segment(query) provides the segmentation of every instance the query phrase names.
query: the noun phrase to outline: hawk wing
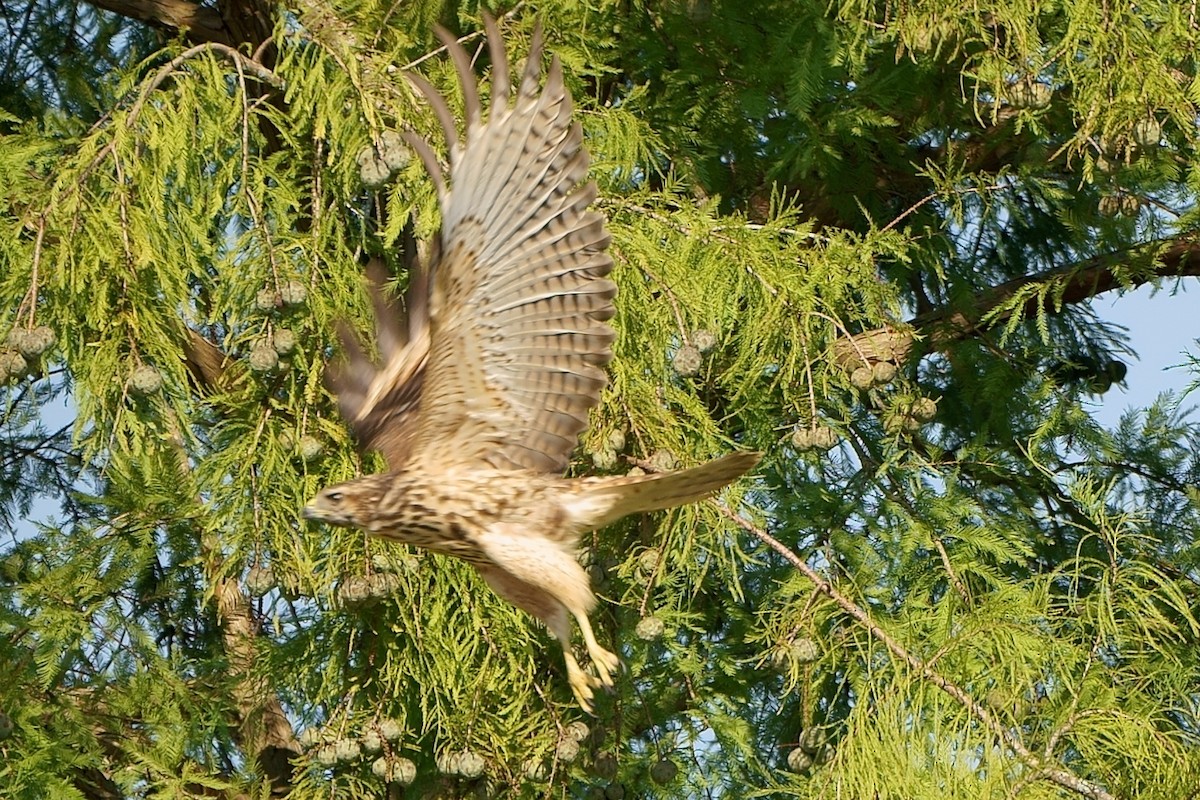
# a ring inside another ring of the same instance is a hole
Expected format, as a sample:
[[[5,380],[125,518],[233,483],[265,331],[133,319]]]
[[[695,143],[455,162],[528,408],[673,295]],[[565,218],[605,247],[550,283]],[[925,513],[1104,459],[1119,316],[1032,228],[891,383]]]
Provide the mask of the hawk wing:
[[[413,422],[419,404],[429,350],[428,289],[427,272],[422,268],[410,233],[406,232],[404,250],[408,263],[409,284],[402,304],[385,294],[384,285],[389,275],[381,260],[372,259],[367,268],[367,283],[375,313],[376,342],[384,363],[381,368],[366,354],[352,331],[343,323],[338,330],[346,358],[326,369],[326,385],[337,397],[340,409],[363,448],[381,451],[392,470],[399,470],[409,457],[417,429]]]
[[[495,468],[562,472],[607,379],[602,367],[611,359],[614,284],[605,278],[612,266],[603,216],[587,210],[597,191],[594,182],[581,187],[589,165],[557,57],[552,61],[544,89],[538,90],[542,37],[536,32],[515,99],[510,105],[507,57],[495,21],[485,16],[493,74],[490,112],[485,123],[470,62],[464,49],[445,31],[438,32],[453,59],[466,103],[466,138],[461,142],[446,101],[421,76],[409,76],[437,113],[449,148],[452,186],[447,185],[431,146],[410,132],[406,137],[422,159],[437,187],[442,218],[439,259],[431,266],[429,353],[421,388],[413,452],[435,463],[487,462]]]

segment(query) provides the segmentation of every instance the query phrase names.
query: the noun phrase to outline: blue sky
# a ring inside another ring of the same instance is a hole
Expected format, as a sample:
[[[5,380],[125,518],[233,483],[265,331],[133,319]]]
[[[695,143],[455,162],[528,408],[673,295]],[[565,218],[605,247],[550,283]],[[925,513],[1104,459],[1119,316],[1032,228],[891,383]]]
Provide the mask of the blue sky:
[[[1119,324],[1128,329],[1129,343],[1139,358],[1131,363],[1124,386],[1114,387],[1095,404],[1097,419],[1107,427],[1114,427],[1122,414],[1132,408],[1147,407],[1163,391],[1183,392],[1196,376],[1181,365],[1186,363],[1188,353],[1200,356],[1200,286],[1193,280],[1167,283],[1156,292],[1148,285],[1124,294],[1112,293],[1104,295],[1093,301],[1093,307],[1100,318]],[[1191,405],[1200,405],[1200,391],[1190,396]]]

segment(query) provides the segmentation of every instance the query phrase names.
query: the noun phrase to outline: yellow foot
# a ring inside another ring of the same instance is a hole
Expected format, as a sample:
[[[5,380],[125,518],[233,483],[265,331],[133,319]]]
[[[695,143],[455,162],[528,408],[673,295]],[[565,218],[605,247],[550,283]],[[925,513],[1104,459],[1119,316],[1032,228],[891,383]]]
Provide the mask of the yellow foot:
[[[564,651],[569,683],[577,701],[583,710],[589,714],[593,713],[593,705],[592,701],[594,696],[593,687],[596,683],[596,679],[583,671],[574,657],[569,651]]]
[[[592,642],[588,648],[595,669],[597,685],[611,688],[613,684],[612,676],[620,669],[620,659],[613,653]]]
[[[616,673],[620,666],[619,658],[613,653],[602,647],[597,640],[591,627],[590,622],[586,614],[578,614],[576,617],[588,652],[592,660],[597,677],[597,685],[607,687],[613,687],[612,675]]]

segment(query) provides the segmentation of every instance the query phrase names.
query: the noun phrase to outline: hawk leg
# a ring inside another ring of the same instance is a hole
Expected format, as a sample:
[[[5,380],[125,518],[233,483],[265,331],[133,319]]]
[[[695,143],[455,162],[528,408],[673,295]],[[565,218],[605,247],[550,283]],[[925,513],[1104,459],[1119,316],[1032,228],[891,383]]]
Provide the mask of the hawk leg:
[[[571,554],[554,540],[522,532],[510,533],[511,526],[497,525],[478,538],[478,542],[493,564],[477,566],[486,581],[498,595],[543,621],[562,646],[572,690],[582,706],[590,712],[594,686],[611,687],[620,662],[618,656],[599,645],[587,614],[595,602],[586,573]],[[590,675],[581,668],[570,651],[570,616],[577,620],[596,675]]]
[[[548,628],[561,645],[568,674],[568,680],[574,695],[582,708],[590,714],[593,710],[594,687],[603,685],[611,686],[611,677],[602,672],[597,661],[598,676],[589,675],[581,668],[572,651],[570,640],[570,625],[568,613],[559,603],[553,615],[541,618],[546,620]]]
[[[602,647],[595,638],[587,613],[576,613],[575,617],[582,633],[588,651],[597,674],[598,686],[613,687],[612,675],[619,669],[620,663],[618,656]],[[569,624],[567,633],[569,637]]]
[[[543,621],[562,648],[570,686],[577,700],[585,711],[592,713],[593,687],[612,687],[612,673],[620,666],[617,656],[601,647],[595,638],[586,614],[577,618],[597,674],[589,675],[579,664],[572,651],[571,642],[570,616],[566,607],[546,592],[492,567],[480,566],[479,571],[491,588],[502,598]]]

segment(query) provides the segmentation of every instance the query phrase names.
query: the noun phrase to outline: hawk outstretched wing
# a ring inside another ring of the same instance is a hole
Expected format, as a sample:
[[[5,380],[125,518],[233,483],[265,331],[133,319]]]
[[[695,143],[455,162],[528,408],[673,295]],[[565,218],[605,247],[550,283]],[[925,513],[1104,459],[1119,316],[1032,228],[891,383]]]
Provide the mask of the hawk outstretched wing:
[[[535,34],[516,95],[510,103],[509,76],[503,43],[493,19],[485,17],[492,67],[491,108],[485,121],[467,53],[443,30],[437,31],[453,58],[466,101],[466,139],[461,141],[445,99],[421,76],[409,76],[439,117],[449,151],[451,182],[448,186],[431,145],[410,132],[405,137],[422,159],[437,187],[442,215],[438,254],[429,266],[427,297],[425,274],[409,285],[407,329],[393,322],[397,310],[376,299],[383,367],[375,368],[354,342],[347,342],[348,363],[330,377],[344,413],[365,445],[382,451],[394,471],[411,457],[438,463],[483,463],[499,469],[526,469],[541,473],[562,473],[606,381],[603,367],[611,358],[614,284],[606,278],[612,267],[603,216],[587,209],[597,193],[594,182],[583,185],[589,162],[557,57],[552,60],[545,86],[539,91],[541,35]]]
[[[382,365],[376,367],[350,335],[343,334],[348,359],[329,373],[329,382],[362,445],[382,451],[392,471],[326,487],[304,508],[306,518],[363,528],[376,535],[456,556],[472,563],[499,595],[544,621],[564,648],[569,683],[584,708],[591,708],[594,687],[612,685],[619,658],[599,645],[587,616],[595,602],[587,575],[574,557],[579,535],[628,514],[658,510],[707,498],[754,466],[757,453],[737,453],[682,472],[636,476],[562,479],[561,475],[607,379],[603,369],[612,356],[615,285],[607,277],[612,268],[603,216],[587,209],[596,196],[595,183],[585,183],[588,162],[558,59],[552,59],[544,86],[539,90],[541,35],[536,33],[515,96],[511,98],[506,54],[495,20],[485,15],[492,70],[491,108],[485,121],[468,54],[449,34],[439,29],[460,78],[466,113],[465,139],[460,137],[446,101],[422,77],[409,76],[440,120],[449,153],[449,184],[432,146],[411,132],[404,136],[421,158],[437,188],[443,224],[426,269],[411,263],[409,287],[402,305],[384,298],[380,265],[369,270]],[[592,662],[591,674],[582,670],[570,650],[571,617],[577,621]]]
[[[381,451],[392,470],[398,470],[408,460],[417,431],[414,421],[419,405],[429,351],[428,291],[427,271],[423,269],[416,254],[416,242],[406,233],[403,249],[407,257],[409,284],[401,304],[385,293],[384,285],[389,277],[386,268],[379,259],[372,259],[367,267],[367,282],[374,309],[377,346],[383,359],[383,368],[379,367],[363,349],[353,331],[344,323],[339,325],[339,335],[345,354],[345,359],[329,366],[325,375],[327,387],[336,395],[343,417],[349,422],[363,448]]]

